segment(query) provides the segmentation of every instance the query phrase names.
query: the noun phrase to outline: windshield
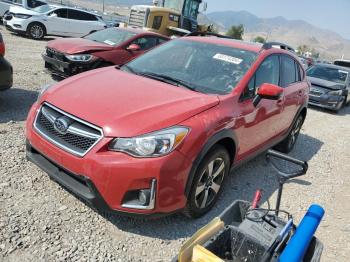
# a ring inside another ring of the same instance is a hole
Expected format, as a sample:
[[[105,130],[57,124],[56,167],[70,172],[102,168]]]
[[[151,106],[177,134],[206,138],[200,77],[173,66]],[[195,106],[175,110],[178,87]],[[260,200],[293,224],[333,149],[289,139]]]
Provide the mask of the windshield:
[[[86,39],[91,40],[97,42],[104,43],[109,45],[114,46],[118,45],[135,36],[137,34],[126,30],[122,30],[117,28],[109,28],[99,31],[95,32],[84,37]]]
[[[306,76],[318,78],[329,81],[341,84],[344,84],[348,76],[348,72],[340,69],[328,67],[320,66],[312,66],[311,68],[307,70],[306,74],[308,75]]]
[[[256,53],[226,46],[185,40],[183,38],[171,41],[156,48],[127,64],[122,70],[131,72],[142,75],[151,75],[174,80],[182,85],[199,92],[210,94],[226,94],[230,93],[248,70],[257,57]],[[186,85],[181,84],[186,82]]]
[[[45,5],[39,6],[35,8],[33,8],[33,11],[40,13],[45,13],[55,8],[51,6],[50,6],[46,4]]]
[[[164,0],[164,7],[177,10],[177,11],[182,12],[183,6],[183,4],[184,0]]]

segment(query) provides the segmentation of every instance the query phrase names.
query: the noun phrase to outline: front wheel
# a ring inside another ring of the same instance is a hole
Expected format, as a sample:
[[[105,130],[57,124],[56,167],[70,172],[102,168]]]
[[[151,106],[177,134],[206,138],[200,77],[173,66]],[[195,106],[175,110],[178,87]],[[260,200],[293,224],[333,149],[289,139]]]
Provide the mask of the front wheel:
[[[217,200],[220,194],[223,185],[224,179],[228,174],[230,169],[230,158],[228,153],[226,149],[221,145],[217,145],[212,149],[202,161],[199,166],[195,174],[188,200],[187,205],[183,213],[187,216],[193,218],[197,218],[203,215],[209,211],[213,206]]]
[[[299,115],[288,135],[285,139],[276,146],[275,149],[279,151],[284,153],[288,153],[292,151],[295,145],[300,132],[304,121],[304,117],[301,115]]]
[[[38,23],[34,23],[30,24],[27,30],[27,34],[33,39],[38,40],[43,39],[46,33],[46,29],[45,28],[42,24]]]

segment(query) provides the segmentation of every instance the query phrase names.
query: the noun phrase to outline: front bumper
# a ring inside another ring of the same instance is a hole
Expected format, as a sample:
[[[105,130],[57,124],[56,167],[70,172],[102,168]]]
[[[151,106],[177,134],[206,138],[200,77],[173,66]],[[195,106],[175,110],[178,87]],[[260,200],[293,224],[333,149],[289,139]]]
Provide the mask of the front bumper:
[[[333,96],[327,95],[315,96],[310,94],[309,97],[309,105],[316,106],[327,109],[337,111],[341,108],[345,99],[345,97],[343,96]]]
[[[93,69],[93,66],[96,61],[86,63],[70,62],[62,61],[52,57],[50,57],[43,53],[42,57],[45,63],[45,67],[48,72],[52,75],[57,76],[63,79],[64,79],[77,74]]]
[[[175,151],[166,156],[158,158],[138,159],[122,153],[108,151],[106,145],[113,139],[105,137],[83,157],[78,157],[66,152],[50,143],[42,137],[34,130],[33,125],[34,117],[39,106],[36,102],[30,112],[28,117],[26,129],[26,134],[28,141],[27,151],[28,159],[37,165],[46,172],[55,180],[65,188],[96,209],[100,211],[105,211],[121,213],[130,215],[159,216],[175,212],[184,208],[186,204],[185,187],[191,164],[180,152]],[[127,194],[132,191],[150,188],[153,180],[156,180],[154,209],[141,209],[133,208],[129,205],[124,205]]]
[[[26,33],[28,23],[27,21],[22,19],[18,19],[14,17],[12,17],[11,20],[8,20],[4,19],[3,21],[3,25],[5,25],[6,29],[12,32],[19,33],[21,34]]]
[[[2,56],[0,56],[0,91],[2,91],[11,88],[13,84],[13,69],[10,63]]]

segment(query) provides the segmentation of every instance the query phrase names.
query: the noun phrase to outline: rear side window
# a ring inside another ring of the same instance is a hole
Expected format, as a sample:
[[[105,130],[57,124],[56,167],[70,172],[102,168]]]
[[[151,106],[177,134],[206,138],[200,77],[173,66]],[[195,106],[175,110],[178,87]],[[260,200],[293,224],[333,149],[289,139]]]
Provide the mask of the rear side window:
[[[296,69],[296,65],[295,60],[285,55],[282,55],[281,58],[281,64],[282,74],[281,85],[282,87],[286,87],[296,82],[297,82],[299,77],[297,78],[298,73]]]
[[[94,15],[87,13],[76,10],[73,10],[69,9],[68,12],[68,18],[71,19],[75,20],[92,21],[97,21],[96,15],[95,17]]]

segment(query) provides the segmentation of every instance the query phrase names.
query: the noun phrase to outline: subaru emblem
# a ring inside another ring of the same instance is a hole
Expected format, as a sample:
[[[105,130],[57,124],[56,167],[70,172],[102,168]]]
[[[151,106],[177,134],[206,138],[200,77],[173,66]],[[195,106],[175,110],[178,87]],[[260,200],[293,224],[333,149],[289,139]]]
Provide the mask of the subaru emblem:
[[[61,118],[57,118],[54,122],[54,129],[61,134],[65,134],[67,131],[69,127],[69,124],[64,117],[59,117]]]

